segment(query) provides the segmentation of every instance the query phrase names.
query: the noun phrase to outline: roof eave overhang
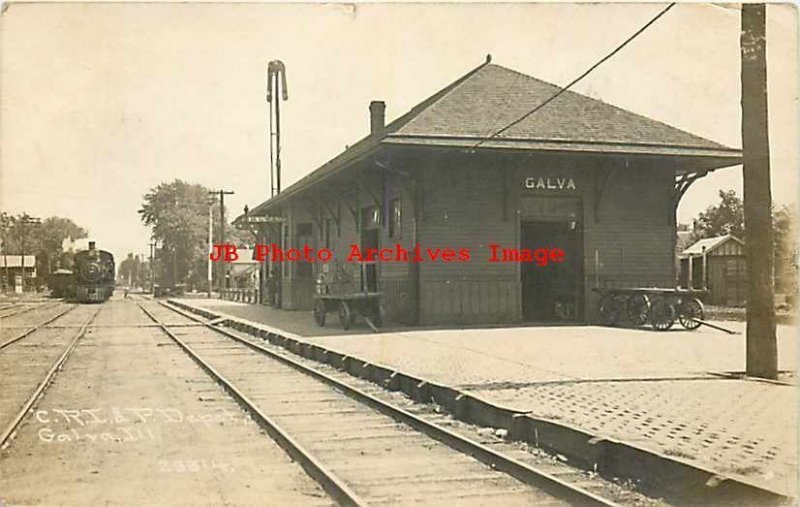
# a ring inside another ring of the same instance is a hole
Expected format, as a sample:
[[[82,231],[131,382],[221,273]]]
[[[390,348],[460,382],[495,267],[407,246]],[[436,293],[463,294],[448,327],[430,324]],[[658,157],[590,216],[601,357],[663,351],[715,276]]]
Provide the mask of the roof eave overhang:
[[[394,134],[387,137],[383,142],[390,145],[424,146],[457,148],[481,151],[501,150],[506,151],[545,152],[562,152],[586,154],[630,156],[649,156],[672,157],[679,159],[692,158],[711,162],[718,168],[738,165],[742,163],[742,150],[727,147],[713,148],[659,144],[644,144],[601,142],[587,142],[552,139],[494,139],[486,141],[479,138],[399,135]]]
[[[306,176],[279,194],[261,203],[249,212],[249,216],[264,216],[284,203],[291,197],[300,193],[317,184],[345,171],[350,167],[362,161],[376,152],[382,147],[381,135],[363,140],[363,146],[354,146]],[[240,215],[234,222],[242,220],[245,215]]]
[[[742,164],[742,150],[722,147],[714,148],[652,144],[641,144],[598,142],[582,142],[558,140],[541,140],[495,139],[478,143],[482,139],[438,136],[420,136],[388,134],[384,136],[377,136],[363,140],[363,146],[351,148],[294,184],[285,191],[261,203],[249,212],[249,216],[266,216],[294,195],[299,194],[310,187],[344,171],[353,165],[372,155],[384,146],[398,146],[444,148],[478,150],[482,152],[501,151],[581,154],[586,155],[663,157],[675,159],[678,174],[689,172],[706,172]],[[244,218],[243,214],[234,219],[234,223],[240,223]]]

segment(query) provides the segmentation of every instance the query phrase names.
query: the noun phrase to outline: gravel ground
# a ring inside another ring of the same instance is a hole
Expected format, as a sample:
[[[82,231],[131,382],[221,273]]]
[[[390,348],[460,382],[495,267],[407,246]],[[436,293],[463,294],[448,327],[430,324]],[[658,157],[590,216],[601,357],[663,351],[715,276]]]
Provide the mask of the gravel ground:
[[[224,392],[162,334],[133,303],[111,300],[102,306],[101,312],[54,381],[20,427],[15,438],[0,453],[0,504],[49,505],[184,505],[207,504],[245,505],[262,504],[331,504],[328,496],[275,444],[267,438]],[[4,372],[4,381],[15,378],[15,370]],[[27,365],[19,361],[16,372],[24,371]]]

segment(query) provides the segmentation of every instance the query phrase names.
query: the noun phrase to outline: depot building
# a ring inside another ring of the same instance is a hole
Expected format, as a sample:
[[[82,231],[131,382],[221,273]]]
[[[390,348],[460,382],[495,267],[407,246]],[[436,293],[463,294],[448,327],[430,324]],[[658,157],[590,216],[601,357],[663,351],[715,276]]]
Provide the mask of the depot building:
[[[334,281],[332,290],[381,292],[387,320],[411,324],[486,324],[559,321],[591,322],[597,287],[675,287],[676,207],[691,182],[713,170],[741,164],[740,151],[568,90],[521,121],[517,121],[559,91],[559,87],[492,63],[490,59],[428,98],[388,125],[385,121],[385,104],[376,100],[369,105],[371,133],[287,189],[236,219],[257,228],[259,244],[273,242],[284,248],[330,248],[336,256],[333,262],[262,263],[262,282],[273,271],[278,280],[281,307],[288,310],[312,310],[316,283],[321,278]],[[353,244],[366,248],[470,249],[469,262],[377,262],[367,265],[345,261]],[[541,266],[534,262],[491,262],[491,243],[510,249],[562,249],[564,261]]]

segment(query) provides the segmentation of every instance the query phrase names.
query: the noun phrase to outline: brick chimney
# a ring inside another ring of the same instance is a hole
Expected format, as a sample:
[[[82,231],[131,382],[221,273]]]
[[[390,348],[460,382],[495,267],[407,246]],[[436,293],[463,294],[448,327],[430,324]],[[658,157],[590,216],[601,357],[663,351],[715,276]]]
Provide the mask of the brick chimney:
[[[370,114],[370,135],[377,135],[383,132],[385,125],[385,112],[386,104],[382,101],[372,101],[369,106]]]

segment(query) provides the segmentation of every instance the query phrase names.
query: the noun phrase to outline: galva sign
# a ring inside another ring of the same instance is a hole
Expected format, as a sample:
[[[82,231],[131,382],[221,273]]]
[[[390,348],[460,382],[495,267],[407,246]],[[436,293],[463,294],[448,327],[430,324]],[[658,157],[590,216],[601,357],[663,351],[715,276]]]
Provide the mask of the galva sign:
[[[529,177],[524,179],[524,188],[533,189],[562,190],[575,190],[576,188],[573,178],[550,178],[552,177],[542,178]]]

